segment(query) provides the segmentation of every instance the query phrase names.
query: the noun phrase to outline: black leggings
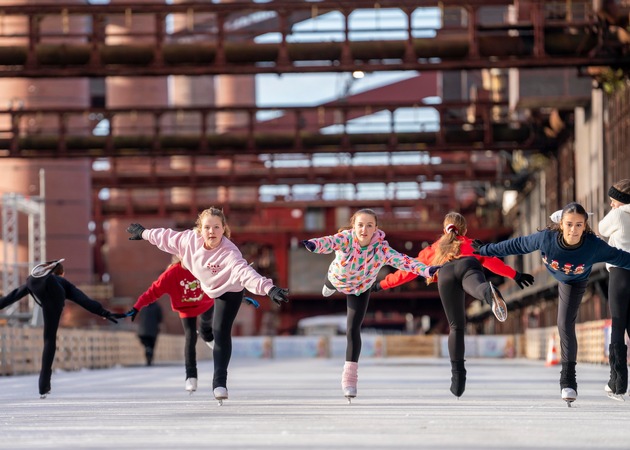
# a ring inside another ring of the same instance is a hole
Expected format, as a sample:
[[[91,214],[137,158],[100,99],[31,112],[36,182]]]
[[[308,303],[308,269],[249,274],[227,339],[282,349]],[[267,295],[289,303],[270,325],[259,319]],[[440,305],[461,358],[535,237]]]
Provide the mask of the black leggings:
[[[577,357],[578,345],[575,328],[578,311],[584,293],[585,293],[588,282],[588,280],[573,284],[559,283],[558,288],[559,293],[558,316],[557,321],[561,347],[561,362],[577,362]]]
[[[370,289],[358,295],[347,295],[347,338],[346,361],[358,362],[362,346],[361,335],[361,326],[366,314],[369,302]]]
[[[197,316],[194,317],[182,318],[181,319],[185,335],[185,346],[184,350],[185,358],[185,362],[186,378],[198,378],[196,353],[197,333]],[[201,318],[200,322],[199,333],[205,342],[211,342],[214,338],[212,330],[212,319],[214,307],[213,306],[199,316]]]
[[[57,333],[63,309],[63,304],[60,308],[59,305],[51,306],[46,305],[42,307],[43,319],[44,324],[43,331],[43,345],[42,360],[39,378],[39,392],[41,396],[47,393],[51,390],[52,365],[54,361],[56,350],[56,341]]]
[[[630,270],[616,267],[611,267],[609,273],[609,279],[608,296],[612,320],[611,337],[611,343],[625,345],[625,332],[630,336]]]
[[[43,345],[42,360],[39,378],[39,391],[40,395],[48,393],[51,389],[51,385],[52,367],[56,351],[56,341],[57,333],[65,301],[65,291],[57,281],[54,276],[47,276],[41,278],[29,277],[27,283],[29,290],[38,300],[42,307],[43,320],[44,324],[43,331]]]
[[[227,369],[231,358],[232,348],[232,341],[231,332],[234,321],[240,308],[244,293],[244,290],[237,292],[227,292],[215,299],[214,310],[214,315],[212,325],[215,342],[213,353],[214,366],[213,389],[217,387],[227,387]]]
[[[451,361],[459,361],[464,360],[465,350],[465,337],[466,315],[465,301],[466,293],[477,299],[485,301],[487,293],[490,288],[480,263],[475,257],[465,257],[445,263],[439,271],[438,282],[438,289],[440,297],[450,328],[448,340],[448,350]]]

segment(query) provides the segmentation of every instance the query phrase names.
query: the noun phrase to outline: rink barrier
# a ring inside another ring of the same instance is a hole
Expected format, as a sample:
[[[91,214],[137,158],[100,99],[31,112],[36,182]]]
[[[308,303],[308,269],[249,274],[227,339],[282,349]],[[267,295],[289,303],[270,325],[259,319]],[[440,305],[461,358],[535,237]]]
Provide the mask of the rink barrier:
[[[53,370],[99,369],[120,366],[136,366],[145,364],[144,350],[134,332],[126,331],[88,330],[61,328],[58,333],[57,348]],[[346,336],[312,336],[242,337],[233,338],[233,358],[345,358]],[[529,329],[522,335],[466,335],[466,357],[506,358],[519,357],[545,361],[548,340],[553,336],[559,341],[556,327]],[[0,330],[0,375],[39,373],[42,345],[42,328],[2,326]],[[448,357],[448,335],[385,335],[363,334],[362,339],[362,357]],[[576,328],[579,346],[578,361],[582,362],[606,364],[610,330],[610,320],[603,320],[579,324]],[[184,336],[159,334],[154,363],[183,363]],[[199,339],[197,346],[197,355],[199,361],[212,359],[211,350]]]

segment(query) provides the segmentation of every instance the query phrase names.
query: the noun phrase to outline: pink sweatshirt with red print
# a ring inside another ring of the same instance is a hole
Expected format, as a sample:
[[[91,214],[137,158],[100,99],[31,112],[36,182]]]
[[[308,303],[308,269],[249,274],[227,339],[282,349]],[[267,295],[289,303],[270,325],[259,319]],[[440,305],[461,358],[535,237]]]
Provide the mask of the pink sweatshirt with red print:
[[[427,266],[420,262],[391,248],[385,238],[385,233],[380,230],[375,232],[369,244],[362,248],[352,230],[345,230],[334,235],[311,239],[309,241],[315,243],[316,247],[313,253],[327,254],[335,252],[335,258],[328,269],[328,278],[333,286],[340,292],[347,294],[358,295],[368,290],[375,281],[379,271],[385,264],[390,266],[420,275]]]
[[[261,275],[253,269],[243,257],[239,249],[227,238],[223,236],[220,245],[213,249],[205,249],[204,244],[204,239],[194,230],[177,231],[166,228],[156,228],[143,230],[142,237],[163,251],[178,256],[182,263],[199,281],[204,292],[210,297],[215,299],[227,292],[239,292],[245,288],[252,293],[258,295],[267,295],[273,286],[273,281]]]
[[[169,266],[151,286],[142,294],[138,298],[133,307],[138,310],[158,300],[162,296],[167,294],[170,298],[172,310],[178,312],[181,318],[197,317],[211,308],[214,304],[214,300],[206,295],[201,288],[201,284],[191,273],[178,262]]]

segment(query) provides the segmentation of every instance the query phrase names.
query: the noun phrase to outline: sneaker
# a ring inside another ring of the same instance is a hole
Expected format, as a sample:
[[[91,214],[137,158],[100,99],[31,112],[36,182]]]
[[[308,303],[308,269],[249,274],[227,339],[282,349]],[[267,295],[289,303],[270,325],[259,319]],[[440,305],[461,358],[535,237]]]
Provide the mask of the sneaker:
[[[493,299],[491,307],[493,313],[497,319],[501,322],[507,321],[508,313],[507,306],[499,290],[495,288],[491,282],[489,282],[492,294]]]
[[[331,289],[324,285],[322,289],[322,294],[324,297],[328,297],[334,294],[336,291],[335,289]]]
[[[569,402],[575,401],[577,398],[577,391],[571,388],[563,388],[562,391],[562,395],[561,393],[562,400]]]
[[[216,400],[223,400],[228,399],[228,393],[227,388],[223,387],[216,387],[218,388],[214,388],[213,393]]]
[[[185,384],[185,390],[192,393],[193,392],[197,390],[197,378],[194,378],[190,377],[192,378],[187,378]]]

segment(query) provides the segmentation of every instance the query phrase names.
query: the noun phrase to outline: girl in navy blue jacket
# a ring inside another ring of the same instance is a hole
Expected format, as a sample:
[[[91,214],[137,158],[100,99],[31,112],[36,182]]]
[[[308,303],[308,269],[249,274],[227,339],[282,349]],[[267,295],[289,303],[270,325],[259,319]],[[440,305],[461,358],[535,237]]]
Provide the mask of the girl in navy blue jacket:
[[[517,255],[540,251],[543,263],[550,274],[559,282],[558,329],[561,341],[561,359],[562,367],[560,382],[562,399],[569,404],[577,398],[576,365],[578,347],[575,326],[579,306],[587,286],[588,279],[594,263],[605,262],[630,270],[630,253],[610,246],[594,234],[588,223],[588,214],[580,204],[573,202],[563,208],[560,221],[534,234],[516,238],[493,244],[475,244],[476,249],[480,255],[502,257],[510,255]]]

